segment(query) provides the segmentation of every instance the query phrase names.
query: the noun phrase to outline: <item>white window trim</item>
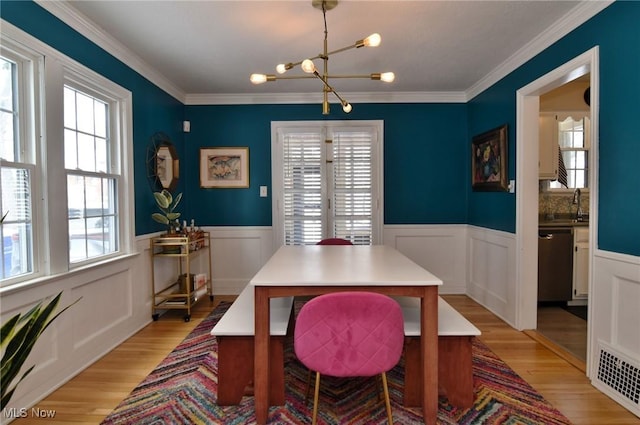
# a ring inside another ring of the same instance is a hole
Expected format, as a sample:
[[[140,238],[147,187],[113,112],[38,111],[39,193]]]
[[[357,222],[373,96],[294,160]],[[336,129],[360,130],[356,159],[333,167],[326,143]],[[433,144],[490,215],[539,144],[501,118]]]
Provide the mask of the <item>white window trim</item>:
[[[43,188],[40,182],[65,178],[62,150],[63,138],[63,86],[66,77],[78,83],[100,88],[101,93],[108,93],[120,106],[114,115],[117,122],[112,123],[112,136],[119,139],[117,146],[120,162],[111,166],[118,167],[120,178],[117,202],[120,216],[119,250],[114,254],[101,257],[88,264],[84,263],[73,267],[82,268],[98,266],[108,260],[126,257],[135,252],[135,227],[133,155],[133,97],[131,92],[63,54],[7,22],[1,19],[0,36],[3,47],[10,44],[31,52],[39,58],[40,70],[44,68],[42,75],[36,75],[35,99],[34,140],[42,139],[44,143],[37,143],[34,150],[36,165],[39,161],[43,166],[37,167],[33,182],[34,274],[25,277],[2,281],[2,289],[16,285],[23,286],[35,282],[41,282],[43,278],[74,272],[68,261],[69,254],[63,250],[50,248],[68,245],[68,235],[67,222],[66,185],[53,185]]]
[[[372,160],[373,164],[372,175],[374,191],[373,196],[373,204],[372,243],[375,245],[384,243],[382,239],[384,220],[384,169],[384,122],[380,120],[355,120],[339,121],[334,120],[330,121],[271,121],[271,148],[272,182],[272,223],[274,234],[274,244],[276,248],[284,245],[283,216],[279,208],[282,204],[284,179],[282,158],[278,153],[282,152],[278,147],[279,132],[289,129],[306,129],[313,128],[328,133],[334,128],[359,127],[374,127],[377,133],[376,144],[372,151]]]

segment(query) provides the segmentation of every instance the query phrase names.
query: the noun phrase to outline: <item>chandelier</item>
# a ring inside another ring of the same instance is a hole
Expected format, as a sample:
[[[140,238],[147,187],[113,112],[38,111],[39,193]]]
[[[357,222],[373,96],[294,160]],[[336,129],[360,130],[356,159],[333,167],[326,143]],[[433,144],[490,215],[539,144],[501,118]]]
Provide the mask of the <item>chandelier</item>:
[[[339,0],[312,0],[312,7],[322,10],[324,22],[324,45],[323,52],[313,57],[305,59],[301,61],[277,65],[276,70],[280,76],[269,74],[251,74],[250,81],[254,84],[260,84],[278,80],[291,79],[317,78],[323,82],[323,99],[322,106],[324,115],[329,114],[330,109],[328,99],[329,93],[333,93],[340,102],[342,108],[345,113],[349,113],[352,109],[351,104],[338,93],[329,83],[330,79],[343,78],[362,78],[387,82],[394,82],[395,76],[393,72],[377,73],[372,73],[368,75],[328,75],[328,61],[330,56],[353,48],[370,47],[375,47],[379,45],[381,41],[380,35],[375,33],[361,40],[357,41],[352,45],[329,52],[328,53],[326,11],[335,8]],[[302,69],[307,75],[299,75],[283,76],[282,74],[300,64]],[[322,59],[323,63],[323,72],[320,74],[313,61],[317,59]]]

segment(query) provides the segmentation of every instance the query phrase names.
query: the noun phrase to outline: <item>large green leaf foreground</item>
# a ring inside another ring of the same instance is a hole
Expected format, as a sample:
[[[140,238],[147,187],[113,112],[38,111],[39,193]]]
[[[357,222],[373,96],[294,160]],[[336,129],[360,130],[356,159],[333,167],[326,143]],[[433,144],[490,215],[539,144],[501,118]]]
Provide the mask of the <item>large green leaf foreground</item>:
[[[62,291],[48,303],[44,306],[44,300],[40,302],[25,314],[16,314],[1,326],[1,347],[3,351],[1,362],[1,408],[4,409],[13,395],[17,386],[33,369],[35,365],[31,366],[17,378],[21,370],[39,337],[56,318],[79,300],[69,305],[54,315],[62,294]]]

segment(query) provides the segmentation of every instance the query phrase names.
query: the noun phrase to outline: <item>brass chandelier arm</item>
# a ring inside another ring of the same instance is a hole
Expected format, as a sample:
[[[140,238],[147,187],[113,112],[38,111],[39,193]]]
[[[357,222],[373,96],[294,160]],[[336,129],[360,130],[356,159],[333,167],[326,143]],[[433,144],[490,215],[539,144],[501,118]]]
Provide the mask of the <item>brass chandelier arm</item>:
[[[345,113],[349,113],[352,109],[351,104],[343,98],[335,90],[328,82],[332,78],[368,79],[389,82],[394,81],[395,77],[393,72],[362,74],[330,75],[328,69],[329,56],[349,50],[364,47],[375,47],[379,45],[381,41],[380,34],[374,33],[363,39],[357,41],[353,44],[332,51],[328,51],[328,33],[326,15],[326,11],[334,8],[337,4],[339,0],[312,0],[312,7],[322,10],[324,25],[324,30],[323,51],[315,56],[296,62],[281,63],[277,65],[276,70],[278,74],[284,74],[289,70],[299,65],[306,74],[299,76],[295,75],[291,76],[278,76],[271,74],[251,74],[250,81],[254,84],[260,84],[272,81],[288,79],[306,79],[315,77],[319,79],[323,82],[323,114],[329,114],[328,92],[333,92],[340,102]],[[323,64],[321,75],[312,60],[321,59]]]
[[[330,52],[324,53],[319,53],[318,55],[295,62],[290,62],[285,65],[287,70],[299,65],[306,59],[312,59],[310,60],[319,59],[323,59],[335,54],[349,50],[365,46],[363,39],[359,41],[353,44]]]
[[[334,75],[328,75],[326,79],[363,79],[380,80],[380,73],[371,73],[373,74]],[[312,79],[316,77],[312,75],[292,75],[280,76],[272,74],[266,74],[267,81],[288,80],[295,79]],[[321,80],[323,78],[320,76]]]
[[[336,96],[340,102],[345,112],[348,113],[350,112],[352,108],[349,102],[342,98],[339,94],[328,82],[325,78],[319,74],[316,69],[313,73],[313,75],[322,81],[325,87],[323,91],[324,92],[323,109],[323,113],[326,114],[329,112],[329,108],[327,96],[327,92],[331,92]]]
[[[270,81],[285,80],[300,79],[312,79],[315,77],[311,75],[299,75],[285,76],[267,75],[274,78],[272,79],[267,80]]]

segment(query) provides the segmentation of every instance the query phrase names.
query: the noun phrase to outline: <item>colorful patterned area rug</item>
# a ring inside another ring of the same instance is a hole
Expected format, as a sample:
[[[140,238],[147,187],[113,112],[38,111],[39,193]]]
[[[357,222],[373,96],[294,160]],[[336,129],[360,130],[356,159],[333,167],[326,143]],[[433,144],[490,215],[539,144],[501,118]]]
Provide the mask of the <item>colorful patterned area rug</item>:
[[[244,396],[240,405],[220,407],[216,404],[217,384],[217,341],[208,333],[231,304],[223,302],[184,339],[143,382],[104,419],[102,425],[127,424],[208,424],[243,425],[255,423],[254,397]],[[450,405],[444,397],[439,400],[438,424],[551,425],[570,424],[569,420],[552,406],[480,341],[473,344],[473,362],[475,402],[471,409],[460,409]],[[387,423],[384,404],[379,398],[374,379],[337,379],[322,377],[318,423],[322,425],[367,425]],[[286,404],[269,410],[269,424],[311,424],[312,397],[305,404],[305,395],[308,372],[295,358],[290,343],[286,351]],[[404,369],[402,362],[388,374],[394,424],[422,424],[421,409],[406,409],[402,403],[402,386]]]

